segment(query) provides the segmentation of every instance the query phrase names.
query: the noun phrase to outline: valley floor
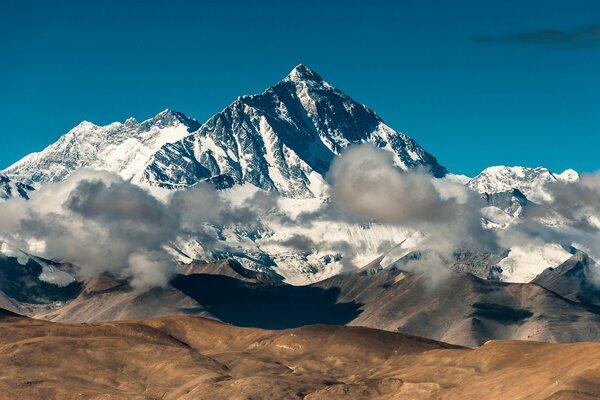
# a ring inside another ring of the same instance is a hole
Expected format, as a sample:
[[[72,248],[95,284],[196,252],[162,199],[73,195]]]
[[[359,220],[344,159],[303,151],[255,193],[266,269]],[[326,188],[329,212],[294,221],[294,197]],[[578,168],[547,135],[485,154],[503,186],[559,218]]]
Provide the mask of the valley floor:
[[[0,399],[340,399],[591,399],[600,397],[600,343],[555,344],[519,341],[491,341],[474,350],[411,336],[366,328],[328,325],[312,325],[288,330],[268,330],[238,327],[199,317],[182,316],[92,324],[65,324],[31,319],[6,311],[0,311]]]

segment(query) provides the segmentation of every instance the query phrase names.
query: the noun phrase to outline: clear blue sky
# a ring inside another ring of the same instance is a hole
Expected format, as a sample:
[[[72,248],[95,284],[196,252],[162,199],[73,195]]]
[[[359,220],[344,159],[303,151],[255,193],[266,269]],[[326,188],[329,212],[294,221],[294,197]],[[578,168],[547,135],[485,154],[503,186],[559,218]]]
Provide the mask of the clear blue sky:
[[[84,119],[103,124],[133,116],[142,121],[165,108],[174,108],[202,122],[241,95],[260,92],[286,75],[297,63],[304,63],[352,97],[374,109],[389,125],[413,137],[453,172],[474,175],[487,166],[499,164],[535,166],[544,165],[558,171],[571,167],[584,172],[600,168],[600,0],[494,1],[391,1],[387,0],[351,1],[151,1],[54,1],[0,0],[0,169],[30,152],[40,150]]]

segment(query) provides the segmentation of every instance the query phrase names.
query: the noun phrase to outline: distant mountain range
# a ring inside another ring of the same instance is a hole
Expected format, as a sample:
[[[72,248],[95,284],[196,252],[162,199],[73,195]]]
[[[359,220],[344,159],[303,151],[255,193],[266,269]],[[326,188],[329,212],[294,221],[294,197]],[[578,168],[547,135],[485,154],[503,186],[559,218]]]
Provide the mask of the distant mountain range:
[[[532,201],[536,201],[543,200],[546,195],[544,186],[550,183],[561,182],[575,182],[580,178],[576,171],[569,169],[560,174],[556,174],[543,167],[532,168],[520,167],[494,166],[486,169],[474,178],[468,181],[467,186],[480,193],[487,193],[491,194],[505,192],[517,189]]]
[[[222,176],[230,177],[234,183],[249,183],[266,190],[275,190],[288,197],[313,197],[319,195],[315,188],[324,177],[333,158],[351,144],[368,142],[393,153],[395,164],[404,169],[422,166],[428,169],[437,177],[445,176],[447,171],[436,159],[409,137],[390,128],[373,111],[351,99],[304,65],[298,65],[281,81],[261,94],[241,97],[202,125],[178,112],[166,109],[155,117],[140,123],[131,118],[124,122],[101,126],[84,121],[42,152],[31,154],[5,170],[6,174],[18,181],[37,186],[62,180],[76,169],[83,167],[109,170],[135,182],[169,188],[181,188],[191,186],[200,181]]]

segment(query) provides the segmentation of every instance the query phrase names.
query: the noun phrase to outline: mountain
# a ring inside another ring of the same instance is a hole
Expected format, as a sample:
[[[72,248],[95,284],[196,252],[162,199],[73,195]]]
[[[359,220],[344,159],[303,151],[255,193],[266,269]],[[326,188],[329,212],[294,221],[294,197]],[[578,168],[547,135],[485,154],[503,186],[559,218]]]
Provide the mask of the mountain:
[[[316,73],[303,65],[298,65],[285,79],[258,95],[240,97],[202,125],[178,112],[167,110],[148,120],[138,124],[134,119],[101,127],[84,121],[40,153],[31,154],[5,170],[6,174],[29,184],[38,185],[62,180],[77,168],[84,167],[114,171],[133,181],[174,189],[190,186],[202,180],[213,179],[219,182],[250,183],[265,190],[275,190],[288,197],[313,197],[319,195],[323,180],[333,158],[350,144],[368,142],[393,153],[396,164],[403,169],[423,166],[439,177],[446,175],[446,169],[412,139],[390,128],[370,109],[358,103],[325,81]]]
[[[368,142],[392,152],[397,165],[403,169],[425,166],[437,177],[445,176],[446,170],[434,158],[409,137],[390,128],[371,110],[355,101],[331,85],[309,68],[299,64],[285,79],[258,95],[240,97],[229,106],[208,120],[198,131],[176,143],[167,144],[154,155],[144,173],[144,179],[159,186],[178,187],[192,185],[200,180],[219,175],[229,175],[238,183],[247,182],[266,190],[275,190],[289,197],[312,197],[319,194],[318,187],[333,158],[350,144]]]
[[[29,193],[35,189],[32,186],[13,180],[6,175],[0,171],[0,201],[10,199],[15,197],[20,198],[29,199]]]
[[[578,304],[536,284],[524,283],[509,283],[480,279],[471,274],[443,271],[428,275],[403,270],[401,262],[376,274],[368,276],[357,274],[341,274],[317,283],[312,286],[330,290],[339,290],[338,303],[343,304],[350,301],[360,304],[360,313],[347,324],[400,332],[467,346],[479,346],[492,339],[512,339],[554,342],[595,341],[600,339],[597,331],[600,327],[600,309]]]
[[[545,185],[555,182],[573,182],[579,180],[579,175],[573,170],[569,169],[560,174],[555,174],[543,167],[532,168],[522,167],[494,166],[486,169],[477,176],[468,182],[467,186],[480,193],[486,193],[491,194],[503,192],[509,192],[516,188],[530,200],[536,202],[545,199],[547,195],[544,189]]]
[[[280,221],[304,211],[312,212],[322,205],[326,175],[331,161],[350,144],[368,142],[391,152],[399,168],[426,167],[436,176],[465,184],[467,177],[451,174],[412,139],[390,128],[373,111],[350,98],[304,65],[298,65],[282,80],[260,94],[240,97],[202,125],[178,112],[166,110],[141,124],[132,119],[102,127],[84,121],[42,152],[29,155],[6,170],[7,177],[35,185],[62,180],[76,169],[84,167],[111,170],[140,185],[173,189],[185,188],[201,181],[209,181],[222,190],[244,182],[269,191],[276,191],[286,197],[277,203],[283,218],[268,216],[258,221],[260,226],[254,230],[247,227],[215,227],[216,239],[210,248],[194,238],[176,243],[183,262],[199,259],[208,262],[232,258],[253,269],[274,272],[289,283],[305,284],[334,275],[351,263],[359,267],[375,259],[386,248],[417,234],[409,229],[382,226],[377,224],[364,225],[317,221],[308,226],[292,226]],[[577,179],[577,173],[569,170],[557,176],[545,168],[491,167],[467,182],[468,186],[481,192],[488,204],[484,213],[486,227],[502,230],[529,208],[532,202],[545,195],[544,185],[558,180],[569,181]],[[551,250],[553,257],[547,258],[547,250],[535,251],[535,259],[520,257],[532,251],[511,251],[499,276],[494,265],[464,265],[464,270],[485,278],[489,274],[513,281],[527,281],[549,266],[556,266],[565,260],[563,252]],[[299,235],[307,236],[315,245],[308,249],[297,249],[285,244]],[[347,243],[356,254],[343,260],[339,243]],[[225,194],[234,204],[248,187],[237,185],[242,190]],[[522,267],[523,261],[536,267]],[[525,268],[527,274],[518,273]]]
[[[286,204],[285,214],[295,215],[302,210],[309,212],[320,206],[326,174],[333,158],[351,144],[369,142],[391,152],[397,165],[402,168],[425,167],[438,177],[446,176],[446,169],[412,139],[390,128],[371,110],[353,100],[305,66],[299,65],[281,81],[261,94],[241,97],[202,125],[178,112],[167,110],[141,124],[132,119],[102,127],[85,121],[41,152],[29,155],[6,170],[8,176],[38,185],[62,180],[76,169],[85,167],[113,171],[143,186],[179,189],[207,180],[219,188],[229,188],[235,185],[243,192],[247,188],[236,184],[249,183],[259,188],[278,192],[286,197],[278,205],[287,200],[300,201]],[[280,218],[272,218],[251,232],[247,227],[217,227],[215,246],[207,248],[198,240],[190,239],[176,244],[183,252],[186,263],[195,258],[211,262],[231,257],[254,269],[273,270],[288,282],[304,284],[332,275],[342,268],[339,245],[342,241],[351,243],[357,250],[356,265],[362,265],[378,255],[380,246],[407,238],[407,230],[376,226],[369,227],[342,223],[336,224],[318,221],[308,231],[277,222]],[[319,246],[302,252],[284,243],[300,234],[308,233]],[[234,198],[238,192],[226,194]]]
[[[598,264],[586,254],[582,252],[576,252],[573,256],[555,268],[549,267],[531,281],[542,286],[543,286],[564,297],[577,302],[588,305],[592,305],[600,307],[600,288],[597,286],[600,279],[598,275]]]
[[[228,262],[197,265],[188,275],[179,274],[165,288],[135,289],[123,280],[102,276],[86,281],[76,297],[62,305],[51,304],[45,309],[10,308],[46,320],[72,323],[145,318],[179,314],[187,314],[213,318],[238,326],[272,329],[285,329],[320,323],[363,326],[425,337],[465,346],[480,346],[489,340],[512,339],[558,342],[600,341],[600,307],[576,302],[538,284],[507,283],[482,279],[470,274],[446,270],[428,274],[401,269],[406,259],[389,268],[340,274],[312,285],[294,286],[246,271],[239,264]]]
[[[514,189],[504,192],[484,192],[482,195],[488,206],[492,206],[501,209],[511,216],[516,217],[522,215],[525,210],[532,205],[532,204],[522,192],[518,189]]]
[[[81,123],[64,135],[56,142],[40,152],[28,155],[5,170],[6,174],[29,185],[40,186],[46,183],[63,181],[69,174],[80,168],[87,168],[113,171],[128,179],[139,180],[140,175],[154,153],[164,145],[178,141],[200,126],[198,122],[176,111],[165,110],[154,117],[139,123],[133,117],[122,123],[116,122],[106,126],[99,126],[87,121]]]
[[[180,267],[180,272],[185,275],[200,274],[228,276],[245,282],[278,284],[282,281],[282,277],[274,273],[269,274],[264,272],[247,269],[242,266],[239,262],[231,259],[226,259],[210,263],[195,261],[188,264],[185,264]]]

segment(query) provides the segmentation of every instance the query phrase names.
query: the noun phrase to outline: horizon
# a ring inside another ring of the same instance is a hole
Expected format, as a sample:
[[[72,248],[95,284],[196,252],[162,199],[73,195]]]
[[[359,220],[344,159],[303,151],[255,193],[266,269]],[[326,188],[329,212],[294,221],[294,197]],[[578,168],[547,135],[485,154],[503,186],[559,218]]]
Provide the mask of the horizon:
[[[309,0],[300,8],[269,1],[260,2],[263,7],[236,2],[201,5],[181,0],[164,9],[160,2],[84,4],[66,0],[50,6],[41,2],[3,4],[1,42],[7,61],[0,68],[5,95],[0,99],[3,145],[0,149],[0,168],[4,169],[30,153],[42,150],[84,120],[103,125],[133,117],[142,122],[168,107],[203,123],[240,96],[259,93],[281,80],[296,64],[305,64],[347,95],[376,112],[390,127],[413,138],[451,172],[474,177],[487,167],[499,165],[533,167],[543,166],[558,173],[570,168],[585,173],[599,169],[594,149],[600,142],[600,117],[597,112],[600,58],[600,37],[592,10],[600,9],[600,3],[578,0],[577,5],[535,1],[522,5],[516,3],[463,1],[452,5],[440,4],[430,11],[426,4],[382,4],[365,9],[353,3],[343,9],[336,0],[323,5]],[[570,144],[586,143],[571,152]]]

